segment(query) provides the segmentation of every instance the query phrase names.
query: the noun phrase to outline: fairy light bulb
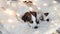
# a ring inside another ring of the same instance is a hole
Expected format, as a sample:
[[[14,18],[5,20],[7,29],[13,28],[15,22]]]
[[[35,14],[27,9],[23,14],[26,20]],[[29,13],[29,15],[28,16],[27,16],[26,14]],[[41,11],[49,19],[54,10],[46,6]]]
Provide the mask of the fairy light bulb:
[[[43,6],[48,6],[48,4],[46,3],[44,3]]]
[[[33,5],[36,5],[35,1],[34,3],[33,1]]]
[[[54,25],[59,25],[56,23],[54,23]]]
[[[58,2],[54,0],[51,2],[54,3],[54,4]]]
[[[13,20],[12,19],[8,19],[8,23],[13,23]]]
[[[57,7],[54,7],[54,10],[57,10]]]
[[[38,7],[37,6],[38,10],[39,10],[42,8]]]
[[[10,15],[14,15],[15,12],[13,10],[7,9],[5,10],[7,11],[3,11],[7,14]]]

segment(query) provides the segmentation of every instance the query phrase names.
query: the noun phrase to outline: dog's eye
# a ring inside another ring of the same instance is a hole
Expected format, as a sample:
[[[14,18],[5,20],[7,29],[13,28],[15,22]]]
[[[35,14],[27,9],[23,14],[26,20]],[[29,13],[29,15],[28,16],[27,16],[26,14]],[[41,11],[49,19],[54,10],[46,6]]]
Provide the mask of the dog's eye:
[[[33,21],[30,21],[30,23],[33,23]]]

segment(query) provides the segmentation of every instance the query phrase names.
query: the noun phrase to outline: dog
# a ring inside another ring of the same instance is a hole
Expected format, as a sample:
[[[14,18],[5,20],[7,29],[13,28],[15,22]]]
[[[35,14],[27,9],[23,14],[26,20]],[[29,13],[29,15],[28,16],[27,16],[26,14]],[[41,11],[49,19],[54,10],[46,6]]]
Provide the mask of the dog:
[[[46,20],[44,18],[44,16],[48,16],[48,13],[43,13],[45,14],[41,15],[40,16],[36,13],[38,12],[33,11],[29,11],[28,13],[28,11],[24,13],[24,16],[23,14],[21,18],[22,20],[23,21],[29,25],[31,27],[35,29],[37,29],[39,24],[40,24],[40,21],[45,21],[49,21],[48,17]],[[39,16],[39,18],[37,17]]]
[[[45,13],[33,11],[26,11],[25,13],[21,18],[23,21],[28,23],[30,27],[35,28],[33,29],[37,29],[38,28],[38,24],[40,24],[40,21],[49,21],[49,18],[45,19],[45,17],[47,17],[49,13],[47,12]],[[32,4],[33,6],[32,1],[24,1],[24,3],[25,3],[30,6],[32,6]],[[28,3],[29,4],[27,4],[27,3]],[[39,14],[38,15],[38,13],[39,13]]]

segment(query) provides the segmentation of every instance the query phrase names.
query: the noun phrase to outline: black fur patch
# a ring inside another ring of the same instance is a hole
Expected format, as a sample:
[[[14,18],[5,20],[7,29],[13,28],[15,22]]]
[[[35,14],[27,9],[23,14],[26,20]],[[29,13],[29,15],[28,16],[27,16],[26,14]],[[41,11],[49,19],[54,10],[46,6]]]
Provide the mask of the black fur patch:
[[[31,12],[30,10],[30,13],[36,17],[37,17],[37,13],[35,12]]]
[[[48,16],[49,13],[44,13],[45,16]]]
[[[29,21],[31,20],[31,16],[29,12],[27,12],[22,16],[22,20],[24,20],[24,22]]]

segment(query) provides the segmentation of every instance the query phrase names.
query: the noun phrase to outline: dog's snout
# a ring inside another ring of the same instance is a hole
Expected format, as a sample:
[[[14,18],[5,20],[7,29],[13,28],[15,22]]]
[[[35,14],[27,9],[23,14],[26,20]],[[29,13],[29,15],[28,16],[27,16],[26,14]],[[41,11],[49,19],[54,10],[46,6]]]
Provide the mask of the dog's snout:
[[[37,29],[38,27],[39,26],[35,26],[34,29]]]

